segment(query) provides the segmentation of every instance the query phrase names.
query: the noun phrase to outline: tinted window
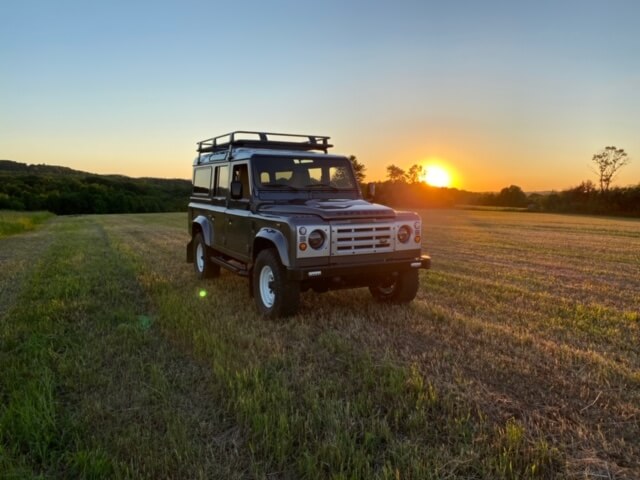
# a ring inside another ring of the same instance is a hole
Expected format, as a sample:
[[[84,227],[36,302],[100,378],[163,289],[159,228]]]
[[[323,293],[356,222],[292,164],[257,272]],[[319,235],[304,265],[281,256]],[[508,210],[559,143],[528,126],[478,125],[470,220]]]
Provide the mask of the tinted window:
[[[207,195],[210,193],[211,185],[212,170],[211,167],[206,167],[200,168],[194,170],[193,189],[193,194],[203,194]]]

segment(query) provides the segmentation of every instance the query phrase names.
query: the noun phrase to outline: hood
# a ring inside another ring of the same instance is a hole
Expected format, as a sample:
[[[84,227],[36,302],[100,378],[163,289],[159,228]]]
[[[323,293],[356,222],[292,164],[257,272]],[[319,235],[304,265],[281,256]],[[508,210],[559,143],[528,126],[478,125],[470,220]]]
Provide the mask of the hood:
[[[370,203],[363,200],[331,200],[312,199],[301,202],[291,203],[267,204],[260,205],[259,212],[264,214],[283,215],[315,215],[325,220],[349,219],[354,218],[395,218],[395,214],[394,210],[383,205]]]

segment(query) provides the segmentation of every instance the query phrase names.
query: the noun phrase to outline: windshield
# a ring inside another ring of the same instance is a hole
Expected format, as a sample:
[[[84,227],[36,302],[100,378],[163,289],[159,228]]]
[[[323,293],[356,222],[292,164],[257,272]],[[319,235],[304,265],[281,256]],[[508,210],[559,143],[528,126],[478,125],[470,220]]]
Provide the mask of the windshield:
[[[356,185],[349,161],[345,158],[336,157],[308,158],[256,156],[253,161],[258,187],[267,189],[294,190],[292,191],[312,189],[340,190],[355,189]]]

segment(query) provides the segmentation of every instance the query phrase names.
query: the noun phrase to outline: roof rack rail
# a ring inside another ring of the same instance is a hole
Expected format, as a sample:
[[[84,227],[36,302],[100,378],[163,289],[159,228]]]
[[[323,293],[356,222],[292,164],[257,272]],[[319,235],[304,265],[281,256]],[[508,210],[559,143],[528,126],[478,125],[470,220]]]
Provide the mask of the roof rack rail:
[[[243,131],[235,131],[233,132],[197,142],[197,151],[199,154],[220,152],[228,150],[234,147],[263,148],[280,148],[290,150],[299,150],[306,151],[319,150],[325,153],[334,145],[328,143],[330,137],[326,136],[312,135],[289,134],[266,132]]]

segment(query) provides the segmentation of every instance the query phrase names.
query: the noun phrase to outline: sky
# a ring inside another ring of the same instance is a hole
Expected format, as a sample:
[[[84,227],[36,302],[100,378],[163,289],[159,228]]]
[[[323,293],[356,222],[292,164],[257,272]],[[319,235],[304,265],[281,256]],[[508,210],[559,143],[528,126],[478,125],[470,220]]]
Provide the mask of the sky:
[[[473,191],[496,191],[513,183],[528,191],[560,190],[597,178],[591,167],[591,156],[610,144],[626,150],[631,160],[613,183],[623,186],[640,184],[640,1],[408,1],[345,0],[305,1],[75,1],[7,0],[0,2],[0,158],[27,163],[61,165],[89,172],[190,179],[196,141],[236,130],[255,130],[332,136],[333,152],[356,156],[367,168],[367,181],[383,180],[388,166],[441,165],[452,173],[455,187]]]

